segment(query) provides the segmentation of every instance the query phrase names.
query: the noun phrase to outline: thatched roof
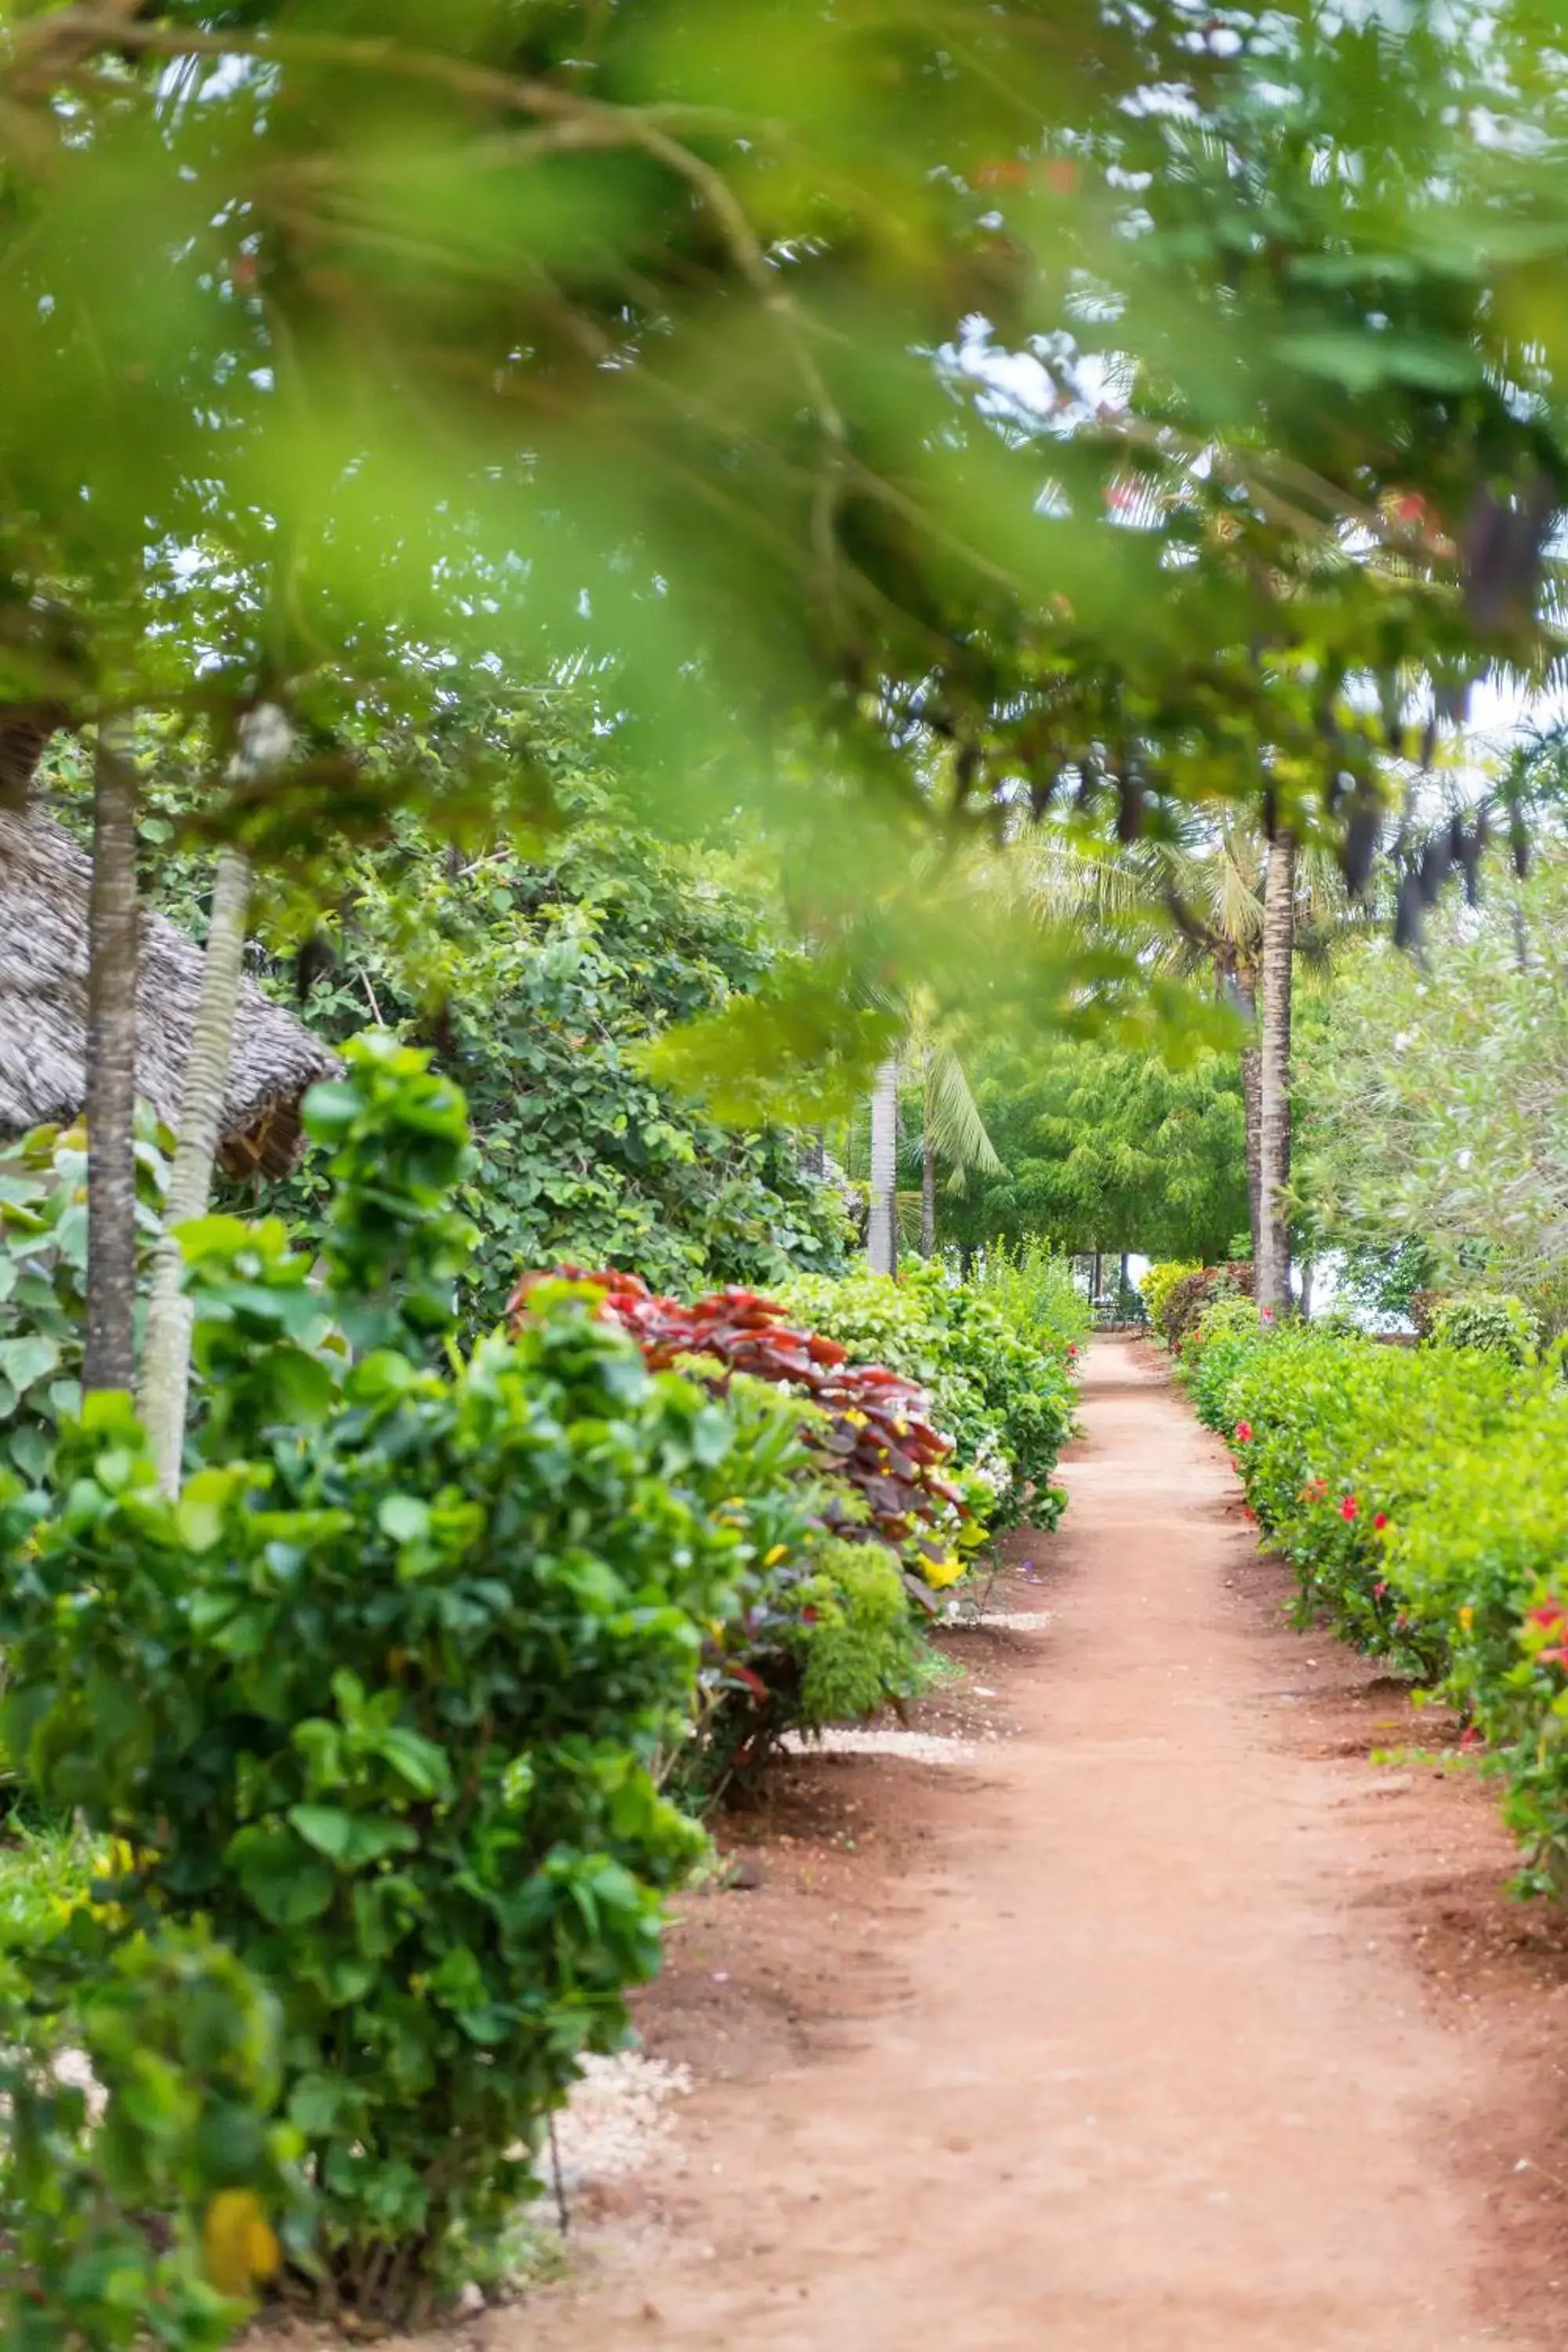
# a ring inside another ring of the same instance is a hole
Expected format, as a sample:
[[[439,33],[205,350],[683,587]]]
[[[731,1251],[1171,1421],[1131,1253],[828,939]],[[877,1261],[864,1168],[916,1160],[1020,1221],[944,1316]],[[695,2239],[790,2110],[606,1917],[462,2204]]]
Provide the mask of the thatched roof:
[[[84,1106],[90,860],[68,835],[37,810],[16,814],[0,806],[0,1144],[37,1125],[73,1121]],[[336,1068],[334,1057],[317,1037],[247,980],[236,1021],[220,1159],[227,1173],[280,1176],[294,1164],[300,1140],[300,1103],[307,1087]],[[172,923],[143,909],[138,996],[138,1092],[171,1127],[177,1125],[184,1059],[200,990],[202,950]]]

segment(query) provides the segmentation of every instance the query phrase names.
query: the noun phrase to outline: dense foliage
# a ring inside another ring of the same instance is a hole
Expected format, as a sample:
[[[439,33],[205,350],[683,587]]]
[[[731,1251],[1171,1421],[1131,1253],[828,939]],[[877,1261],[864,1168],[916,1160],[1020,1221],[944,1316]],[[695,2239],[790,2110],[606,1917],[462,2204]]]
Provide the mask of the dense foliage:
[[[994,1044],[975,1062],[975,1096],[1004,1164],[999,1173],[969,1177],[961,1193],[940,1195],[940,1233],[967,1249],[1037,1235],[1062,1251],[1216,1258],[1222,1256],[1248,1217],[1241,1082],[1236,1058],[1202,1051],[1184,1067],[1171,1067],[1155,1051],[1039,1036]]]
[[[252,956],[256,977],[336,1047],[374,1020],[429,1051],[434,1066],[464,1088],[476,1150],[458,1195],[476,1233],[462,1275],[466,1312],[480,1329],[500,1319],[518,1265],[572,1261],[636,1267],[659,1286],[777,1280],[794,1265],[830,1270],[842,1263],[848,1233],[839,1193],[805,1166],[801,1136],[779,1127],[726,1128],[646,1067],[647,1049],[669,1030],[766,994],[783,961],[783,926],[768,892],[735,854],[659,841],[636,821],[618,762],[629,751],[584,693],[541,691],[474,706],[456,692],[439,730],[395,726],[356,746],[357,769],[379,790],[413,768],[439,823],[398,814],[368,845],[326,861],[310,891],[274,890],[264,898]],[[199,801],[202,746],[150,728],[143,732],[142,886],[149,901],[200,938],[206,924],[211,852],[187,830]],[[86,831],[90,779],[76,746],[61,738],[47,763],[51,799],[66,823]],[[321,1214],[330,1184],[319,1155],[268,1202],[309,1236]],[[534,814],[520,831],[516,803]]]
[[[37,1129],[7,1152],[0,1168],[0,1462],[30,1484],[44,1477],[60,1424],[79,1403],[87,1246],[87,1152],[85,1131]],[[167,1139],[149,1118],[142,1122],[134,1145],[142,1251],[147,1255],[159,1230],[159,1210],[167,1173]]]
[[[736,1421],[699,1387],[647,1370],[638,1350],[570,1289],[539,1299],[515,1333],[431,1365],[428,1342],[450,1326],[451,1278],[464,1228],[442,1209],[467,1160],[461,1097],[389,1038],[355,1045],[347,1076],[313,1096],[310,1119],[336,1180],[321,1293],[279,1225],[212,1219],[187,1233],[199,1292],[198,1352],[214,1396],[196,1470],[177,1504],[159,1497],[125,1399],[93,1397],[62,1444],[63,1508],[13,1561],[4,1601],[7,1739],[40,1792],[132,1849],[113,1897],[133,1923],[203,1918],[282,2005],[283,2111],[310,2152],[322,2281],[362,2314],[408,2312],[525,2192],[542,2118],[570,2084],[581,2050],[613,2046],[625,2032],[624,1989],[657,1964],[658,1893],[690,1864],[698,1833],[656,1790],[653,1769],[681,1735],[696,1685],[700,1622],[724,1611],[754,1549]],[[325,1336],[331,1318],[362,1350],[352,1362]]]
[[[856,1360],[889,1366],[921,1386],[940,1428],[952,1435],[957,1468],[968,1474],[967,1496],[983,1526],[1001,1531],[1028,1517],[1038,1526],[1054,1527],[1066,1500],[1050,1478],[1071,1423],[1071,1394],[1063,1349],[1051,1347],[1047,1332],[1031,1329],[984,1286],[962,1283],[938,1262],[906,1266],[896,1285],[868,1273],[833,1281],[799,1276],[784,1288],[784,1302],[800,1319],[842,1342]]]
[[[160,1926],[151,1934],[121,1935],[83,1901],[66,1932],[26,1945],[10,1935],[0,1965],[0,2091],[6,2099],[9,2143],[0,2180],[0,2318],[14,2352],[126,2352],[151,2344],[173,2352],[219,2352],[244,2320],[256,2290],[277,2273],[284,2254],[276,2221],[298,2249],[304,2241],[307,2210],[296,2162],[300,2135],[271,2116],[279,2085],[280,2014],[269,1993],[202,1927]]]
[[[1391,1274],[1414,1273],[1392,1304],[1405,1304],[1410,1287],[1492,1287],[1521,1292],[1555,1329],[1566,1319],[1561,1270],[1568,1245],[1568,1177],[1560,1107],[1568,1076],[1568,865],[1555,847],[1525,883],[1498,873],[1479,911],[1443,925],[1422,964],[1383,945],[1366,947],[1342,969],[1302,1057],[1302,1146],[1295,1181],[1313,1225],[1330,1244],[1384,1253]]]
[[[116,2352],[145,2324],[176,2352],[211,2352],[247,2297],[279,2273],[363,2325],[415,2315],[483,2262],[534,2176],[542,2124],[591,2052],[625,2037],[625,1991],[658,1964],[660,1895],[690,1868],[703,1840],[669,1792],[702,1801],[763,1765],[784,1735],[902,1703],[928,1673],[920,1614],[1026,1506],[1053,1519],[1061,1499],[1046,1481],[1067,1427],[1070,1291],[1060,1266],[1025,1253],[970,1289],[931,1265],[894,1285],[814,1277],[820,1306],[869,1345],[880,1299],[893,1302],[886,1332],[952,1406],[967,1465],[931,1422],[924,1384],[734,1287],[686,1306],[622,1272],[521,1283],[508,1328],[464,1346],[457,1307],[475,1230],[456,1204],[475,1164],[460,1094],[417,1050],[376,1031],[348,1043],[342,1076],[312,1090],[306,1118],[331,1185],[307,1255],[281,1223],[213,1215],[183,1227],[203,1396],[177,1499],[161,1494],[129,1398],[110,1391],[61,1401],[40,1483],[3,1487],[5,1739],[30,1792],[113,1855],[103,1875],[0,1952],[7,2085],[24,2120],[0,2189],[5,2286],[31,2346]],[[127,2109],[126,2034],[161,2052],[160,2107]],[[53,2053],[84,2049],[109,2104],[50,2080]]]
[[[1189,1269],[1169,1265],[1150,1271],[1158,1305],[1150,1304],[1151,1320],[1159,1336],[1178,1349],[1214,1305],[1237,1297],[1250,1299],[1255,1286],[1254,1268],[1246,1260]],[[1146,1278],[1145,1297],[1149,1297],[1149,1283]]]
[[[1555,1361],[1519,1363],[1506,1348],[1398,1347],[1294,1325],[1269,1335],[1229,1322],[1203,1328],[1189,1358],[1194,1396],[1204,1418],[1230,1439],[1250,1505],[1268,1539],[1296,1568],[1303,1622],[1321,1616],[1403,1672],[1438,1683],[1468,1719],[1503,1789],[1505,1811],[1524,1848],[1526,1885],[1560,1892],[1568,1883],[1568,1603],[1562,1567],[1568,1551],[1568,1486],[1557,1470],[1568,1438],[1568,1396]]]

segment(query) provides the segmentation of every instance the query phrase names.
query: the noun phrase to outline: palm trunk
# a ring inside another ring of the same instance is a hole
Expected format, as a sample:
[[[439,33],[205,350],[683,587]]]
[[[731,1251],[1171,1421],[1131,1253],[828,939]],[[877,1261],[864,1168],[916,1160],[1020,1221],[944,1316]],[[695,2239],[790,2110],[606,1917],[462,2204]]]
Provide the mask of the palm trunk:
[[[1315,1271],[1315,1263],[1312,1257],[1307,1256],[1302,1259],[1300,1269],[1300,1310],[1303,1321],[1310,1321],[1312,1310]]]
[[[1257,1037],[1256,978],[1250,973],[1237,981],[1237,996],[1239,1010],[1247,1024],[1250,1042],[1242,1048],[1240,1061],[1244,1111],[1245,1142],[1252,1257],[1256,1266],[1260,1243],[1261,1162],[1261,1055]]]
[[[929,1259],[935,1255],[937,1210],[936,1183],[937,1162],[931,1115],[929,1063],[928,1065],[923,1113],[921,1247],[922,1256]]]
[[[178,1141],[164,1211],[164,1228],[154,1263],[142,1368],[140,1404],[163,1491],[173,1498],[179,1490],[189,1383],[193,1308],[182,1287],[184,1260],[177,1232],[181,1223],[203,1216],[208,1204],[229,1072],[234,1020],[238,998],[251,885],[251,864],[242,853],[229,849],[218,858],[199,1001],[184,1072]]]
[[[1296,844],[1289,830],[1280,828],[1269,851],[1265,896],[1261,982],[1262,1018],[1259,1120],[1259,1223],[1256,1291],[1258,1305],[1279,1319],[1287,1310],[1289,1299],[1289,1244],[1285,1190],[1289,1176],[1290,1113],[1290,1032],[1294,935]]]
[[[136,1195],[134,1148],[136,1076],[136,1003],[139,970],[134,776],[124,724],[106,721],[100,725],[95,761],[92,873],[89,913],[89,992],[86,1054],[89,1162],[86,1315],[82,1390],[133,1390],[135,1374]]]
[[[870,1187],[868,1257],[872,1271],[891,1276],[897,1272],[897,1174],[899,1090],[899,1062],[896,1054],[884,1062],[877,1072],[871,1100]]]

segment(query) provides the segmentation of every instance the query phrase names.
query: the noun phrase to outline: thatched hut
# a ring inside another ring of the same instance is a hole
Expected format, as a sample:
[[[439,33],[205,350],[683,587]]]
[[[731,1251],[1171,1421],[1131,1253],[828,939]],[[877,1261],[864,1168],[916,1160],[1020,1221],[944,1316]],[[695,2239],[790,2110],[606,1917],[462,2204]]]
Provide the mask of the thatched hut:
[[[13,813],[0,805],[0,1146],[40,1124],[69,1122],[80,1115],[85,1100],[89,859],[66,832],[35,808]],[[337,1066],[320,1039],[247,981],[237,1016],[220,1152],[221,1165],[231,1175],[282,1176],[295,1163],[301,1139],[300,1107],[305,1089]],[[167,920],[143,909],[137,1005],[137,1091],[171,1127],[177,1125],[184,1066],[202,981],[203,950]]]

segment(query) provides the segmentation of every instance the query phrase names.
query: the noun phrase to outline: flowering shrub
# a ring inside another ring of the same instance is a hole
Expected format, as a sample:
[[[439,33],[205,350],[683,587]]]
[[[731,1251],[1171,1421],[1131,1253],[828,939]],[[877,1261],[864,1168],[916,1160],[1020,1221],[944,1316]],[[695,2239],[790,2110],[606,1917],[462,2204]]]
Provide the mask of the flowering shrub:
[[[1231,1442],[1248,1501],[1269,1543],[1293,1563],[1300,1584],[1299,1622],[1322,1617],[1398,1671],[1438,1685],[1470,1723],[1503,1785],[1505,1812],[1526,1851],[1523,1884],[1534,1889],[1568,1890],[1568,1486],[1553,1467],[1568,1456],[1568,1397],[1554,1362],[1516,1364],[1506,1351],[1431,1347],[1411,1351],[1298,1325],[1247,1339],[1233,1331],[1198,1341],[1190,1385],[1201,1415]]]

